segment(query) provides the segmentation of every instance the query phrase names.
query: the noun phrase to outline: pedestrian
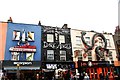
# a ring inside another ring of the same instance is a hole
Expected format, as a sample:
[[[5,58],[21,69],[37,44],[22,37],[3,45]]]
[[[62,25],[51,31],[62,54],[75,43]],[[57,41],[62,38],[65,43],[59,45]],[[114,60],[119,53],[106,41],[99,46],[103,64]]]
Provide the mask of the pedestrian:
[[[92,75],[92,80],[96,80],[94,77],[94,75]]]
[[[100,80],[104,80],[104,77],[102,71],[99,76],[100,78]]]
[[[85,73],[84,80],[90,80],[88,75],[89,74]]]
[[[66,79],[64,80],[70,80],[70,70],[68,70],[66,74]]]
[[[71,72],[71,80],[74,80],[74,76]]]
[[[109,80],[109,77],[107,72],[105,79],[105,80]]]

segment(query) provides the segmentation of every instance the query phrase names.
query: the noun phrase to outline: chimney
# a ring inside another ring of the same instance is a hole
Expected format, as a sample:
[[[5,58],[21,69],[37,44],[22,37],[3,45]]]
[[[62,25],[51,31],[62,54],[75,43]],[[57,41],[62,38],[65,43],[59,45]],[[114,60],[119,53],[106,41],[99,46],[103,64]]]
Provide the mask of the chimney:
[[[64,28],[68,28],[68,24],[65,24],[61,27]]]
[[[13,21],[11,17],[8,19],[9,20],[7,21],[12,23]]]
[[[41,26],[41,21],[39,21],[38,25]]]

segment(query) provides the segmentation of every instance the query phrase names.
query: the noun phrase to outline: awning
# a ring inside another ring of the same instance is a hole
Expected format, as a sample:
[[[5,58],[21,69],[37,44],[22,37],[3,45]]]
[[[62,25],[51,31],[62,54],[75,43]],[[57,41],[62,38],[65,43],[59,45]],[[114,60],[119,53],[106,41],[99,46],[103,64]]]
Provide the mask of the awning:
[[[3,66],[4,70],[17,70],[19,68],[19,70],[37,70],[41,68],[41,61],[12,61],[6,60],[4,61],[3,62]],[[19,63],[19,66],[18,65]]]

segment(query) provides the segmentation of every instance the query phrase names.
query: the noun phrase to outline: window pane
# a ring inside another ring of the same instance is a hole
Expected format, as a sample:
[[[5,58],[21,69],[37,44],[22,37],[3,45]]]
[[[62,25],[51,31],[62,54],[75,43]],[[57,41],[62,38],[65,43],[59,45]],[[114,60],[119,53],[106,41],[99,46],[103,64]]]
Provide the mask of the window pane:
[[[88,52],[88,60],[92,60],[92,53],[90,52]]]
[[[27,33],[28,41],[34,41],[34,32],[29,32]]]
[[[53,34],[47,34],[47,42],[54,42],[54,38]]]
[[[85,40],[87,44],[90,44],[90,37],[85,37]]]
[[[81,45],[81,36],[76,36],[76,45],[79,46]]]
[[[65,43],[65,36],[63,35],[59,35],[59,42],[61,43]]]
[[[107,46],[110,47],[111,45],[110,46],[110,41],[111,40],[107,39]]]
[[[80,53],[78,55],[78,60],[82,60],[82,52],[80,50]]]
[[[63,58],[61,55],[60,60],[64,60],[65,62],[66,59],[63,55]]]
[[[52,50],[47,50],[47,60],[54,60],[54,51]]]
[[[12,56],[11,60],[19,60],[19,53],[17,52],[12,52],[12,54],[11,52]]]
[[[13,40],[20,40],[20,31],[13,31]]]
[[[61,50],[60,53],[60,60],[66,60],[66,51]]]
[[[33,61],[34,55],[34,53],[26,53],[26,60],[29,61]]]

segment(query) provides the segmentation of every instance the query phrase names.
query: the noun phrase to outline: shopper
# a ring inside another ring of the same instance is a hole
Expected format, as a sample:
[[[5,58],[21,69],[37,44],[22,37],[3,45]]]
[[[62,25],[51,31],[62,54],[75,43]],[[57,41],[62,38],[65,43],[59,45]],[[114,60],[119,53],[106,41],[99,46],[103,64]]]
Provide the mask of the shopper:
[[[85,73],[84,80],[90,80],[88,75],[89,74]]]

